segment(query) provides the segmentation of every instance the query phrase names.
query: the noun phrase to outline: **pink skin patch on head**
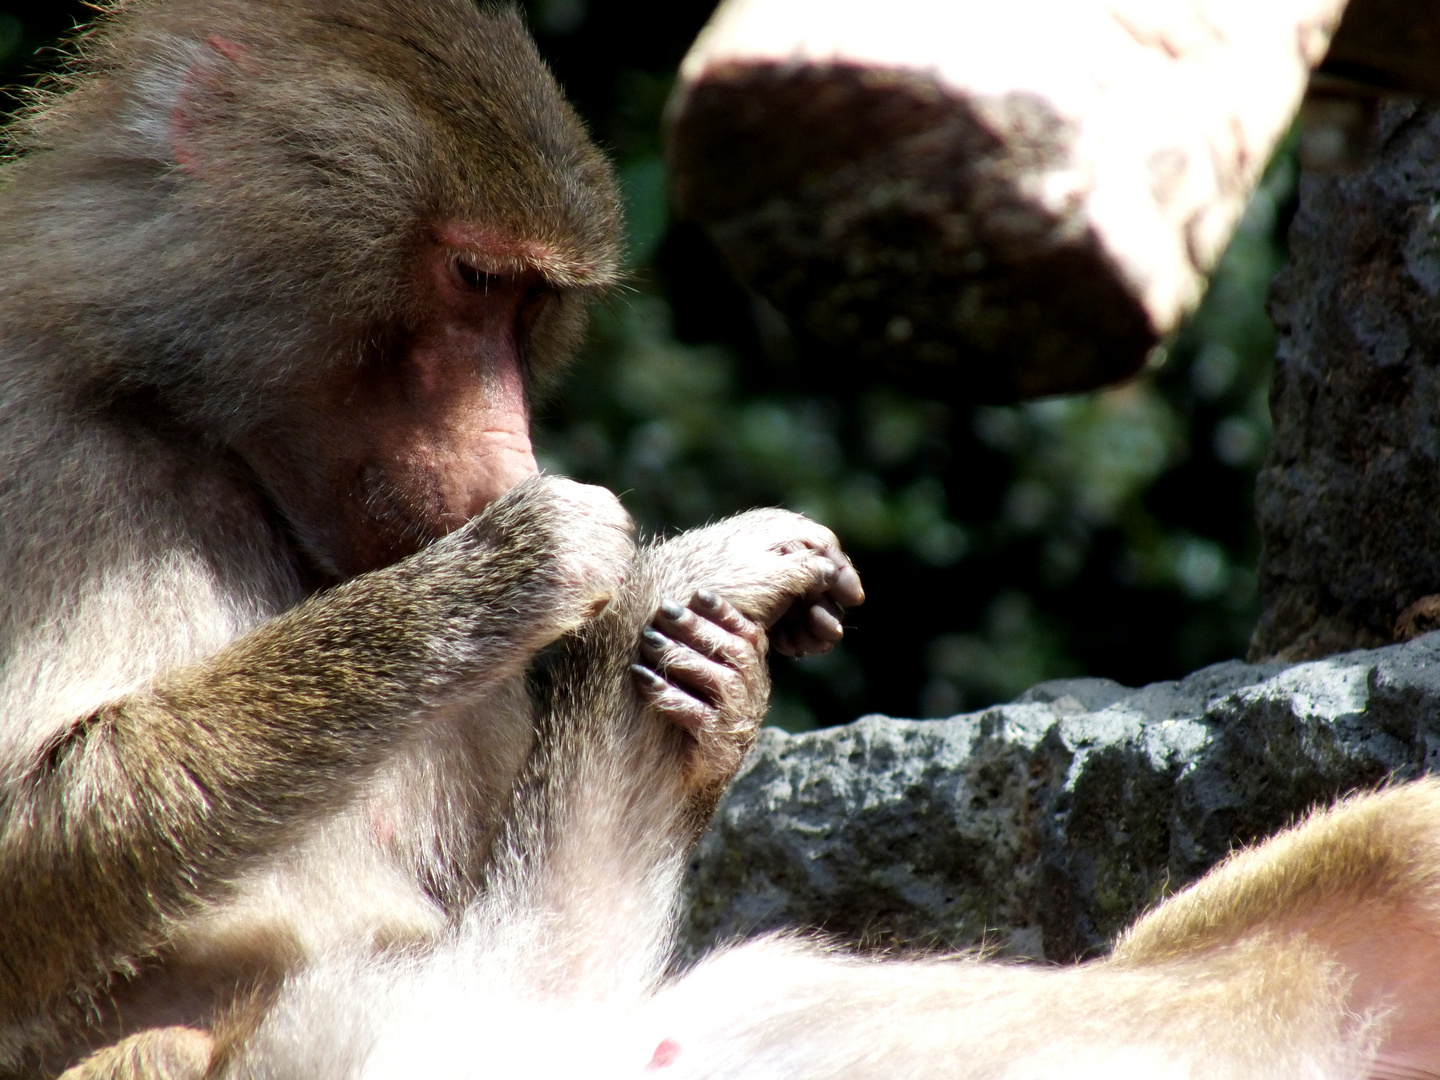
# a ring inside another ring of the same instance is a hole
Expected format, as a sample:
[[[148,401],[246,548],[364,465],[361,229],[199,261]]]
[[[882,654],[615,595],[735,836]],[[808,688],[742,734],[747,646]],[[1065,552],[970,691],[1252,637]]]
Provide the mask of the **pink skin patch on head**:
[[[390,816],[384,809],[372,809],[371,818],[371,829],[374,839],[382,846],[390,844],[395,838],[395,826]]]
[[[202,166],[186,145],[192,126],[190,111],[192,97],[202,89],[213,89],[221,85],[222,71],[203,60],[189,67],[182,81],[180,91],[172,108],[170,119],[173,151],[177,164],[185,171],[197,177],[202,175]],[[253,70],[248,49],[230,39],[218,34],[213,34],[205,39],[205,45],[219,57],[245,70]]]
[[[651,1060],[645,1067],[645,1071],[653,1071],[668,1067],[676,1061],[681,1051],[680,1044],[668,1038],[661,1041],[656,1048]]]
[[[230,39],[218,34],[212,34],[205,39],[205,44],[237,65],[248,69],[254,67],[249,63],[250,57],[249,50],[245,47]]]

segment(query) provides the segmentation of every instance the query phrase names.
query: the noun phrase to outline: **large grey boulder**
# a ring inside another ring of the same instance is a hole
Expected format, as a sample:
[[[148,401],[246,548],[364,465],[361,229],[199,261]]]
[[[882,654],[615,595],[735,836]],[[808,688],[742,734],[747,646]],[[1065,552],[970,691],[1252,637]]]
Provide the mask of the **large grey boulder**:
[[[780,927],[819,928],[850,940],[880,945],[988,945],[1003,954],[1067,961],[1101,952],[1140,910],[1203,872],[1233,847],[1274,832],[1311,806],[1343,792],[1432,770],[1440,750],[1440,633],[1408,643],[1296,665],[1222,663],[1173,682],[1131,690],[1101,678],[1039,684],[1010,704],[945,720],[917,721],[870,716],[845,727],[793,736],[768,728],[697,850],[690,879],[685,941],[691,949]]]

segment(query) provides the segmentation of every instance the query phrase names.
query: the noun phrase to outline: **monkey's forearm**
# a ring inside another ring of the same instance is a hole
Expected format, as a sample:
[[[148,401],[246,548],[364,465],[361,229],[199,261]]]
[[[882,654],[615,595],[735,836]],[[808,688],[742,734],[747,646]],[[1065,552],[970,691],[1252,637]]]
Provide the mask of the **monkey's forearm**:
[[[13,766],[18,774],[0,793],[0,1020],[26,1014],[51,996],[103,977],[160,944],[167,920],[181,917],[257,854],[274,849],[299,823],[342,802],[437,703],[476,692],[520,670],[533,651],[577,619],[585,603],[564,595],[565,585],[543,528],[511,527],[515,501],[406,562],[348,583],[260,627],[204,664],[177,672],[149,692],[122,699],[71,725],[35,760]]]
[[[697,818],[709,812],[696,810],[683,780],[686,734],[643,713],[628,679],[632,648],[617,649],[616,640],[634,641],[640,622],[608,616],[565,642],[538,710],[536,739],[494,851],[485,895],[475,916],[497,928],[503,951],[524,956],[525,992],[591,1002],[643,992],[655,974],[653,960],[667,953],[674,900]]]
[[[815,585],[818,565],[806,540],[815,527],[797,516],[760,514],[692,533],[642,552],[620,598],[600,617],[565,641],[541,694],[537,737],[492,867],[490,904],[497,923],[544,941],[543,958],[529,964],[538,991],[593,998],[641,989],[660,974],[656,959],[666,955],[678,885],[688,854],[753,739],[765,712],[769,687],[763,649],[746,642],[734,676],[741,688],[684,731],[665,710],[648,707],[637,693],[631,672],[641,634],[663,599],[689,597],[706,586],[732,595],[762,616]],[[515,912],[535,912],[541,927],[511,917]]]

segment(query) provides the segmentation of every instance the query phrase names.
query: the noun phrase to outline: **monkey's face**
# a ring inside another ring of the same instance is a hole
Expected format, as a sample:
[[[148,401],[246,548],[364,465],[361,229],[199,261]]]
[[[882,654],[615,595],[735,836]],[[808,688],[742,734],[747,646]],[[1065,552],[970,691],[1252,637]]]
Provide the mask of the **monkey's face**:
[[[205,402],[227,404],[224,440],[245,460],[314,567],[337,581],[388,565],[452,531],[537,469],[528,434],[530,393],[564,365],[583,332],[590,296],[616,279],[620,242],[619,201],[613,175],[560,95],[514,12],[444,1],[349,0],[343,19],[321,0],[275,4],[275,19],[294,23],[292,34],[276,37],[249,26],[212,23],[203,8],[175,8],[187,32],[200,39],[168,116],[167,189],[207,250],[217,278],[186,291],[203,299],[218,345],[204,363]],[[181,411],[193,380],[177,384]],[[412,17],[430,28],[421,41]]]
[[[87,397],[127,409],[130,397],[154,397],[159,420],[186,438],[195,433],[241,457],[316,571],[337,581],[390,564],[453,530],[536,469],[528,433],[529,394],[564,366],[583,333],[589,298],[617,280],[622,238],[620,199],[613,173],[562,96],[513,9],[452,0],[247,0],[245,4],[176,2],[115,5],[106,28],[85,40],[100,135],[60,110],[32,131],[23,184],[7,177],[7,199],[27,184],[38,206],[60,203],[54,192],[100,172],[118,178],[103,201],[77,193],[73,201],[114,217],[60,250],[70,263],[38,284],[37,328],[83,326],[87,340],[63,348],[98,359],[85,369]],[[103,169],[91,160],[105,146]]]
[[[341,579],[395,562],[454,529],[537,470],[529,435],[529,347],[536,331],[563,301],[540,273],[508,245],[464,243],[474,232],[444,228],[418,253],[415,288],[419,317],[401,331],[380,335],[358,363],[338,365],[290,399],[269,424],[238,439],[238,447],[311,557],[327,572]]]

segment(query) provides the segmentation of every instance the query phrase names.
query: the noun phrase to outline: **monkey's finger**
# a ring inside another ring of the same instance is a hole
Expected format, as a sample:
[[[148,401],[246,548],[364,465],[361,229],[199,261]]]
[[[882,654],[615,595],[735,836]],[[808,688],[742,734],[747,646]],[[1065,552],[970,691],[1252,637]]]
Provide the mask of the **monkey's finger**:
[[[793,620],[778,625],[770,631],[771,647],[780,654],[796,659],[808,656],[822,654],[830,650],[833,643],[819,640]]]
[[[716,710],[675,687],[651,669],[634,663],[631,668],[639,696],[647,705],[669,721],[692,735],[697,735],[706,725],[714,723],[718,715]]]
[[[743,677],[733,668],[682,645],[668,640],[653,628],[644,632],[640,653],[646,664],[672,685],[711,706],[722,707],[726,701],[736,701],[743,698],[745,687]]]
[[[763,637],[763,631],[759,625],[744,615],[728,601],[713,590],[701,589],[696,592],[690,604],[692,610],[725,630],[746,640],[753,648],[758,648]]]
[[[791,651],[787,654],[797,659],[805,657],[819,655],[829,652],[834,646],[834,642],[818,638],[802,628],[793,630],[790,635],[789,646]]]
[[[793,635],[788,627],[783,624],[778,624],[769,633],[771,647],[775,652],[794,659],[799,655]]]
[[[842,607],[857,606],[864,603],[865,595],[860,578],[849,558],[838,546],[830,545],[819,554],[833,565],[834,569],[826,578],[821,586],[811,591],[807,596],[817,596],[821,594],[829,594]]]
[[[844,636],[841,608],[828,596],[823,596],[808,606],[804,613],[804,626],[816,640],[832,643],[837,642]]]
[[[800,561],[796,575],[790,579],[788,595],[781,595],[776,602],[781,605],[762,616],[762,624],[767,630],[772,629],[786,618],[793,618],[797,603],[814,600],[828,592],[840,573],[840,565],[830,558],[812,553]]]
[[[749,638],[733,632],[672,600],[662,602],[653,625],[672,639],[705,656],[737,668],[753,658],[756,646]]]
[[[795,657],[819,655],[830,651],[843,636],[843,627],[836,616],[817,605],[811,605],[800,612],[791,626],[791,641]]]
[[[783,655],[798,657],[821,654],[829,651],[845,635],[842,620],[843,611],[826,595],[813,600],[801,599],[794,602],[771,632],[771,645]]]
[[[837,603],[844,607],[851,607],[863,604],[865,600],[865,594],[860,577],[847,556],[837,550],[836,554],[839,571],[829,590],[829,595],[833,597]]]

